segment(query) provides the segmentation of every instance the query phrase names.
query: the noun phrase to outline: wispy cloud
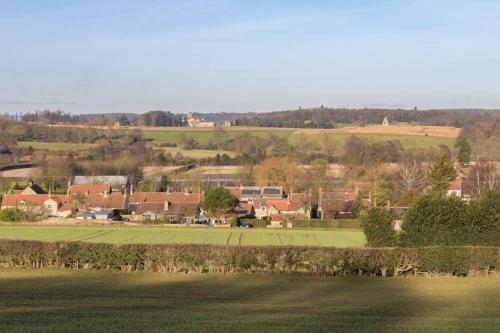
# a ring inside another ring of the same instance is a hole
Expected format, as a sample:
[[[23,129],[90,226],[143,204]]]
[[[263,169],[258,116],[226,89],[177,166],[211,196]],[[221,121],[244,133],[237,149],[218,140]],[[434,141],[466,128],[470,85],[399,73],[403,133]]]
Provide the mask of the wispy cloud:
[[[55,101],[24,101],[14,100],[10,100],[8,101],[4,101],[3,104],[12,105],[78,105],[78,103],[76,102]]]

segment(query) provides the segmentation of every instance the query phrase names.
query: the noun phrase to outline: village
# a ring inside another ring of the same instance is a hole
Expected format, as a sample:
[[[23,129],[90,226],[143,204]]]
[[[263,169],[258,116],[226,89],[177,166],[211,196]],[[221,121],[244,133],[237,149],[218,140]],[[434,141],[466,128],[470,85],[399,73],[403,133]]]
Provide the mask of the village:
[[[153,224],[174,224],[178,226],[235,226],[251,228],[257,225],[275,228],[293,228],[293,221],[310,220],[314,225],[315,221],[336,219],[351,220],[356,217],[359,210],[371,207],[374,203],[372,197],[373,182],[355,182],[352,187],[347,188],[343,187],[319,188],[318,193],[314,193],[310,190],[305,192],[286,192],[282,186],[219,186],[234,198],[229,208],[212,215],[204,207],[203,203],[205,195],[203,191],[192,191],[187,187],[181,192],[171,191],[169,187],[163,192],[152,192],[136,191],[127,176],[76,176],[68,184],[66,194],[55,194],[45,191],[38,185],[31,181],[23,188],[4,195],[0,209],[14,209],[24,212],[28,220],[49,222],[64,219],[78,223],[83,220],[88,221],[105,221]],[[462,180],[449,182],[447,195],[469,200],[462,192]],[[399,212],[394,216],[396,230],[400,229],[401,214],[409,207],[392,207],[389,202],[386,207],[388,212]]]

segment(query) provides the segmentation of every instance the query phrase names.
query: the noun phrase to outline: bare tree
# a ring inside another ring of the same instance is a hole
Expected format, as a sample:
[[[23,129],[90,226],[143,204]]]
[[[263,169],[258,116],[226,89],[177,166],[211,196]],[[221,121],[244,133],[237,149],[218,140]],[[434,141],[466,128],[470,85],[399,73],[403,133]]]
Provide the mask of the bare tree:
[[[471,184],[471,189],[474,194],[479,197],[485,194],[486,192],[494,190],[498,187],[498,183],[497,178],[498,172],[494,162],[490,161],[482,160],[476,163],[470,170],[468,177],[468,183]]]
[[[400,192],[405,192],[418,191],[422,190],[425,184],[425,177],[421,167],[416,160],[404,162],[399,165],[399,169],[397,173],[394,184],[395,188]]]

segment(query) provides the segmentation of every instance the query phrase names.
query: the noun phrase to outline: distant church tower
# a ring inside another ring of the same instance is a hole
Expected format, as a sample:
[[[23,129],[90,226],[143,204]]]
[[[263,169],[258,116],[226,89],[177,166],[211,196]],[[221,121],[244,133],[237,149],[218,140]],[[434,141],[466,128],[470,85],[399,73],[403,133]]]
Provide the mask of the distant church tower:
[[[383,122],[382,121],[382,126],[389,126],[390,124],[388,119],[387,116],[385,116]]]

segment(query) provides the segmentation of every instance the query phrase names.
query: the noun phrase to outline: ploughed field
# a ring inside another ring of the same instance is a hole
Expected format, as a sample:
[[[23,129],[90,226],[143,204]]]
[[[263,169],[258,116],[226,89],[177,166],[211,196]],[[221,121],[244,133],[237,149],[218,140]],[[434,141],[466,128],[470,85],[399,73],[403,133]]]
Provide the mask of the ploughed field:
[[[321,277],[278,275],[234,275],[100,272],[90,271],[14,269],[1,268],[0,273],[0,332],[79,331],[110,332],[346,332],[497,332],[500,325],[498,302],[500,298],[500,282],[498,277],[455,278],[449,277],[362,278],[348,277]]]
[[[365,239],[363,232],[359,230],[348,230],[342,229],[326,230],[296,229],[292,230],[263,228],[259,229],[221,228],[165,227],[158,226],[146,227],[114,226],[55,226],[5,225],[0,227],[0,239],[38,240],[45,241],[77,241],[122,244],[126,243],[177,244],[203,244],[226,245],[277,245],[353,247],[360,247],[364,245]]]

